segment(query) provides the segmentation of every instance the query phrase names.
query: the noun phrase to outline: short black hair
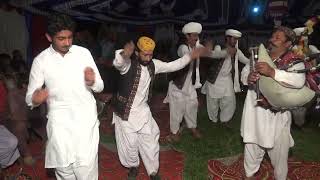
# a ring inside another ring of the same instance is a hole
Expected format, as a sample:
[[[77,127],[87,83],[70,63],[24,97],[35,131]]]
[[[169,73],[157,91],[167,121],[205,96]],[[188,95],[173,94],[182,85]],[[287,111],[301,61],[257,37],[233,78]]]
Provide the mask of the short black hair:
[[[48,19],[47,32],[50,36],[54,36],[57,33],[63,30],[69,30],[73,32],[75,31],[75,29],[76,23],[68,16],[64,14],[52,14]]]

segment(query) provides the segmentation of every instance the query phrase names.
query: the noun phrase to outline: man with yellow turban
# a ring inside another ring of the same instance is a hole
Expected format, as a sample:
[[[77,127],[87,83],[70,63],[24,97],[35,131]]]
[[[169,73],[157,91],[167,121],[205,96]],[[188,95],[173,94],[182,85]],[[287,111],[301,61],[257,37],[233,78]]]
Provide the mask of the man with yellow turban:
[[[151,179],[161,179],[158,174],[159,164],[159,138],[160,132],[157,124],[152,116],[148,103],[150,99],[153,81],[156,74],[172,72],[181,69],[191,62],[191,60],[196,59],[201,55],[205,53],[205,48],[200,48],[195,50],[174,61],[167,63],[153,58],[153,53],[155,46],[155,42],[149,37],[141,36],[136,45],[138,50],[134,53],[135,47],[134,43],[131,41],[125,44],[124,49],[116,50],[115,57],[113,64],[117,70],[119,70],[121,75],[118,84],[118,91],[116,97],[115,111],[113,115],[113,122],[115,125],[115,130],[116,140],[119,158],[122,165],[129,168],[128,179],[134,179],[137,177],[139,164],[139,154]]]

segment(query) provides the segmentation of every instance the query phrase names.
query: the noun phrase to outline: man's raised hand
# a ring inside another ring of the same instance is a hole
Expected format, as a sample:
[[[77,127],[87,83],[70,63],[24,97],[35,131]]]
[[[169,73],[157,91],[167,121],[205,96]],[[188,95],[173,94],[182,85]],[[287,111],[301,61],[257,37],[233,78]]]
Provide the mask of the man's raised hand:
[[[210,52],[209,48],[203,47],[198,47],[200,48],[195,48],[191,53],[190,55],[191,59],[198,59],[199,57],[208,56]]]
[[[122,52],[120,53],[124,59],[129,59],[133,53],[135,48],[135,46],[133,42],[134,41],[129,41],[131,42],[126,43]]]

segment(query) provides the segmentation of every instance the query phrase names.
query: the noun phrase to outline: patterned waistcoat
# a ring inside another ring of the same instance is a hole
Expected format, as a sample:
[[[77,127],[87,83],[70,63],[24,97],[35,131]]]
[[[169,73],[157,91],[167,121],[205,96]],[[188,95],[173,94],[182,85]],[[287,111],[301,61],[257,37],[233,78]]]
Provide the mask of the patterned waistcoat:
[[[131,66],[127,73],[123,75],[120,75],[118,83],[118,90],[115,99],[115,112],[122,120],[126,120],[127,121],[129,116],[132,105],[137,91],[141,75],[141,68],[140,64],[136,58],[131,60]],[[150,64],[147,65],[148,70],[151,77],[150,87],[149,90],[148,101],[150,101],[152,94],[152,87],[154,79],[155,73],[155,67],[153,61],[151,60]]]

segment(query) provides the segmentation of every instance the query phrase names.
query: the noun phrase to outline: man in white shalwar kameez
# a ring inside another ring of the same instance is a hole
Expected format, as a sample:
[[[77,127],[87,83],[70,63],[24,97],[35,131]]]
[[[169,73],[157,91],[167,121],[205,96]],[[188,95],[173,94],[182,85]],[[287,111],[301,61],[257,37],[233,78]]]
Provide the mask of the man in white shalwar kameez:
[[[30,73],[28,89],[26,95],[26,102],[29,106],[34,107],[46,102],[48,107],[47,138],[45,157],[45,168],[55,168],[55,172],[57,180],[98,180],[98,155],[99,133],[99,122],[97,115],[96,102],[92,92],[101,92],[103,89],[103,82],[89,50],[72,44],[74,28],[74,23],[70,18],[65,15],[54,15],[49,19],[46,37],[51,44],[48,48],[43,51],[34,59]]]
[[[201,92],[206,95],[207,106],[207,110],[209,118],[212,122],[217,123],[218,121],[218,113],[220,108],[220,118],[221,123],[226,123],[230,121],[235,111],[236,107],[236,101],[235,92],[240,92],[239,74],[238,63],[239,61],[245,64],[249,64],[249,60],[242,52],[238,47],[238,40],[242,35],[242,33],[236,30],[232,29],[228,29],[225,33],[226,39],[226,49],[224,49],[219,52],[219,47],[216,46],[212,56],[214,59],[214,55],[220,54],[224,54],[221,64],[216,67],[210,67],[209,70],[207,80],[202,88]]]
[[[253,90],[248,90],[244,106],[241,124],[241,135],[245,144],[244,151],[244,166],[247,178],[248,179],[254,179],[254,174],[258,171],[264,156],[265,152],[267,152],[271,160],[272,165],[274,168],[274,175],[277,180],[286,180],[288,169],[287,163],[289,148],[295,144],[290,133],[291,117],[290,111],[274,111],[258,104],[256,100],[256,92]],[[265,76],[270,77],[285,86],[291,88],[300,88],[304,86],[305,80],[305,73],[290,73],[283,70],[275,69],[271,68],[266,62],[258,62],[255,66],[256,72],[251,72],[248,77],[248,83],[251,84],[255,83],[259,78],[259,73]],[[286,57],[290,57],[290,48],[292,47],[295,40],[295,35],[293,31],[286,27],[280,27],[273,32],[272,36],[269,40],[269,54],[272,60],[276,63],[282,62]],[[304,69],[304,63],[298,63],[291,68],[296,69]]]
[[[320,53],[320,50],[315,46],[311,44],[307,44],[307,48],[305,48],[305,43],[308,43],[307,27],[298,27],[300,28],[296,28],[293,30],[297,36],[298,44],[293,47],[293,51],[294,51],[302,55],[304,55],[308,56],[308,55]],[[306,120],[307,107],[298,107],[298,108],[291,110],[292,116],[294,122],[298,127],[302,127],[304,124]],[[304,52],[304,50],[308,51],[310,52]]]
[[[137,45],[137,50],[136,54],[133,54],[135,45],[131,42],[126,44],[123,50],[117,50],[113,64],[115,68],[119,70],[121,75],[119,79],[115,107],[115,111],[113,117],[113,122],[115,125],[115,132],[119,158],[122,165],[129,168],[128,179],[135,179],[138,173],[139,159],[139,154],[151,179],[159,179],[158,168],[159,170],[159,129],[157,124],[152,116],[148,103],[151,94],[154,75],[160,73],[166,73],[176,71],[184,67],[191,62],[192,59],[196,59],[204,50],[204,48],[194,50],[192,53],[185,54],[184,56],[177,60],[167,63],[161,61],[156,59],[152,59],[155,46],[155,42],[147,37],[143,36],[139,38]]]
[[[197,122],[198,102],[196,89],[201,87],[199,71],[199,59],[193,62],[188,66],[178,72],[176,72],[173,80],[169,82],[167,96],[164,100],[164,103],[169,103],[170,111],[170,127],[171,135],[166,138],[170,141],[179,141],[179,131],[182,120],[184,119],[187,127],[191,130],[192,133],[195,138],[200,138],[201,135],[197,128]],[[183,57],[186,54],[190,53],[194,48],[203,46],[199,44],[199,35],[202,31],[202,27],[200,23],[191,22],[184,25],[182,32],[185,36],[186,42],[178,47],[177,53],[179,57]],[[193,83],[193,77],[195,78]]]

